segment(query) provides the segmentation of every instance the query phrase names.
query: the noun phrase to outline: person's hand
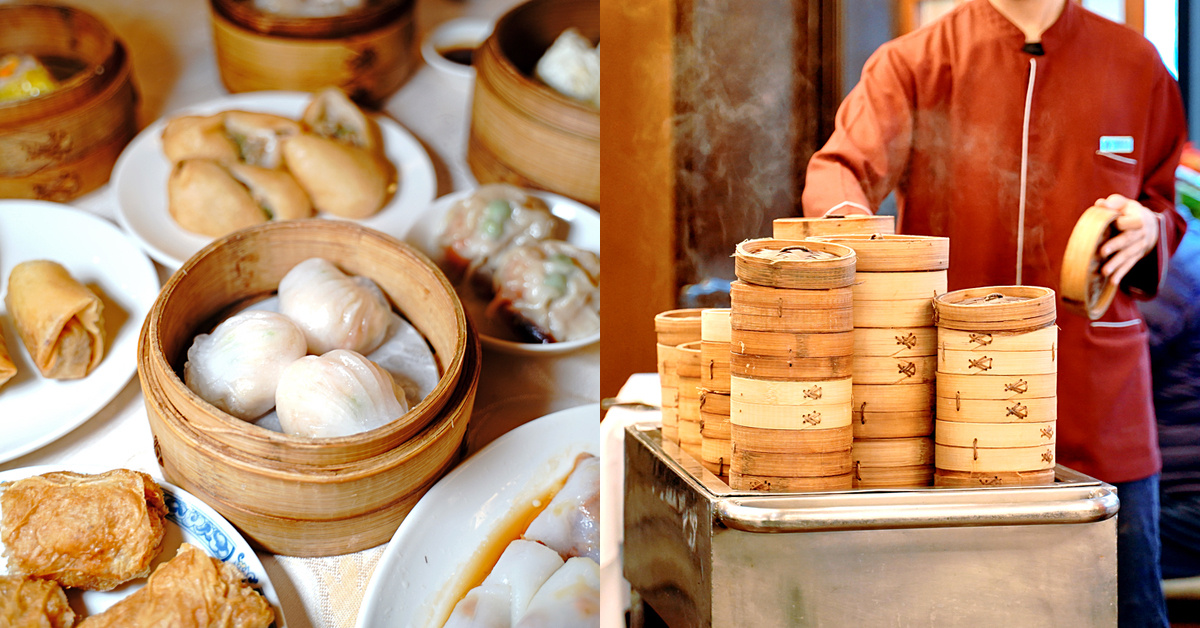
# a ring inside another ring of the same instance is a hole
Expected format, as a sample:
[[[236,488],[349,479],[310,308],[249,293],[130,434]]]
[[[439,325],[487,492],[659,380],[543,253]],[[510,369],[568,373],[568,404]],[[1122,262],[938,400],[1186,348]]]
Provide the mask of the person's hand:
[[[1155,249],[1159,235],[1159,220],[1154,212],[1135,200],[1129,199],[1117,193],[1106,198],[1097,200],[1095,206],[1116,210],[1120,213],[1113,225],[1121,232],[1103,244],[1099,251],[1101,258],[1106,260],[1101,269],[1101,273],[1110,283],[1119,284],[1133,266],[1147,254]]]

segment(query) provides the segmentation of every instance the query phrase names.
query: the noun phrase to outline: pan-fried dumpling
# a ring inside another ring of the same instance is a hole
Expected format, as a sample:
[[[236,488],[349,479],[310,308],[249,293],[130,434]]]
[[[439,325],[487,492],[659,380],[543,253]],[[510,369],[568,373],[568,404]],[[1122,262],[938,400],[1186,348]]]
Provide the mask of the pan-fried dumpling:
[[[232,415],[247,420],[261,416],[274,407],[276,387],[284,367],[307,354],[307,345],[303,332],[287,317],[274,312],[250,309],[230,317],[217,326],[212,333],[197,335],[187,353],[188,359],[184,366],[185,384],[203,399]]]
[[[567,626],[574,628],[599,627],[599,570],[598,563],[587,557],[574,557],[566,561],[563,566],[550,576],[534,596],[520,620],[514,623],[514,628],[557,628]]]
[[[316,209],[343,218],[359,219],[368,217],[378,212],[395,189],[393,169],[390,164],[373,152],[359,147],[316,135],[306,133],[289,138],[283,145],[284,160],[288,169],[307,193]]]
[[[367,115],[341,90],[334,88],[328,88],[316,94],[303,113],[301,121],[304,130],[317,136],[324,137],[378,153],[383,148],[378,125]]]
[[[598,332],[600,319],[599,258],[595,253],[581,249],[563,241],[546,240],[525,246],[510,247],[497,258],[493,279],[494,299],[487,309],[491,315],[507,315],[515,329],[530,340],[542,342],[563,342],[588,337]]]
[[[283,432],[294,435],[312,437],[332,437],[345,436],[378,428],[402,416],[408,409],[403,392],[387,372],[360,354],[345,350],[334,350],[319,356],[306,356],[294,361],[283,370],[276,392],[276,410]]]
[[[320,355],[334,349],[346,349],[366,354],[378,348],[385,339],[393,311],[382,292],[369,278],[345,275],[336,265],[322,258],[311,258],[294,266],[280,281],[278,291],[280,312],[294,321],[304,333],[310,353]]]
[[[161,138],[163,151],[173,164],[186,159],[207,159],[225,163],[236,162],[239,157],[238,147],[225,131],[224,124],[224,115],[220,113],[208,116],[180,116],[170,119],[165,126]]]
[[[268,221],[268,215],[254,200],[245,187],[225,168],[212,160],[190,159],[177,163],[168,178],[168,210],[179,225],[190,231],[212,237],[219,237],[236,230]]]
[[[246,187],[249,194],[256,204],[273,220],[285,220],[312,217],[313,213],[312,205],[307,195],[290,175],[285,171],[238,163],[228,165],[231,175]]]
[[[247,164],[269,168],[279,168],[283,160],[281,146],[286,140],[301,133],[300,123],[285,117],[267,113],[240,111],[226,111],[223,117],[225,132],[237,146],[241,160]]]

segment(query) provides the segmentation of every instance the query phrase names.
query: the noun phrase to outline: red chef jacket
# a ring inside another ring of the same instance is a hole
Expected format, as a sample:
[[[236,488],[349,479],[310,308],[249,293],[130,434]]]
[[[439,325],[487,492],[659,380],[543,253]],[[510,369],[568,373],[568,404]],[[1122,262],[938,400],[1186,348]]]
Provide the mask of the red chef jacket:
[[[1186,226],[1173,208],[1175,168],[1187,133],[1180,92],[1151,44],[1134,31],[1100,17],[1070,1],[1042,38],[1042,55],[1025,50],[1025,35],[985,0],[976,0],[957,7],[941,20],[881,46],[867,62],[861,80],[840,106],[832,139],[809,161],[802,201],[805,215],[818,216],[847,201],[874,210],[894,187],[899,207],[899,232],[950,237],[949,289],[1021,283],[1058,289],[1061,262],[1068,238],[1079,216],[1099,198],[1118,192],[1159,213],[1159,252],[1146,256],[1125,279],[1125,289],[1143,297],[1153,296]],[[1160,470],[1152,402],[1146,328],[1128,291],[1122,291],[1101,321],[1092,323],[1059,307],[1060,342],[1057,462],[1111,483],[1142,479]]]

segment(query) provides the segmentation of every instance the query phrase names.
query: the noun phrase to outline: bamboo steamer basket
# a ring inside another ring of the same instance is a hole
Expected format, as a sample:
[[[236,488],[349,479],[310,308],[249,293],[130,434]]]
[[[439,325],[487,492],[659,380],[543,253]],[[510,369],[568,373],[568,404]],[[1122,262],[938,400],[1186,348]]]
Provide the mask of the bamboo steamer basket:
[[[797,431],[824,430],[851,426],[851,413],[849,404],[816,405],[807,407],[772,405],[745,402],[731,399],[731,411],[729,417],[731,424],[754,428]],[[753,448],[752,443],[746,446]]]
[[[795,430],[758,428],[740,425],[731,418],[731,439],[737,448],[744,450],[793,456],[803,456],[820,453],[844,452],[848,459],[852,441],[852,426],[823,429]]]
[[[807,334],[825,334],[850,331],[854,328],[855,310],[851,308],[812,310],[784,310],[780,313],[743,313],[735,300],[731,318],[732,329],[743,331],[804,333]]]
[[[862,307],[867,302],[918,301],[922,299],[931,299],[947,291],[947,270],[903,272],[866,272],[858,269],[853,290],[855,307]]]
[[[892,357],[896,358],[933,356],[937,354],[938,342],[938,330],[933,327],[881,328],[864,328],[855,328],[853,335],[853,355],[860,356]]]
[[[711,412],[707,411],[702,408],[701,413],[700,428],[702,440],[706,441],[711,439],[728,441],[731,437],[730,415]]]
[[[677,358],[676,367],[676,374],[681,380],[686,378],[692,384],[691,380],[699,380],[701,376],[701,340],[696,340],[680,344],[676,348],[676,354]],[[681,381],[680,387],[682,391],[683,385]]]
[[[852,424],[856,443],[861,439],[888,439],[927,436],[934,432],[934,416],[932,411],[900,411],[896,412],[870,411],[856,407],[852,412]]]
[[[278,15],[256,9],[253,0],[210,0],[214,49],[221,81],[233,93],[272,90],[317,91],[334,85],[361,103],[379,105],[406,81],[418,62],[415,21],[415,0],[390,0],[378,3],[365,3],[362,8],[344,15],[324,17],[295,17]]]
[[[705,390],[701,389],[700,406],[702,412],[707,412],[711,414],[729,416],[731,409],[731,395],[729,392]]]
[[[852,234],[893,234],[895,230],[895,220],[893,216],[853,214],[849,215],[833,215],[821,217],[796,217],[778,218],[773,220],[773,238],[785,240],[802,240],[815,236],[828,236]]]
[[[1047,397],[1007,400],[987,399],[950,398],[939,396],[937,400],[937,416],[944,420],[966,423],[1042,423],[1055,421],[1057,417],[1057,397]]]
[[[894,488],[907,488],[928,486],[933,483],[935,467],[926,464],[900,467],[866,467],[856,466],[853,472],[854,488],[859,489]]]
[[[1009,448],[1016,447],[1035,447],[1056,442],[1056,421],[1040,422],[970,423],[937,419],[935,426],[935,441],[939,444],[955,447]]]
[[[794,381],[849,378],[852,373],[851,367],[854,359],[850,356],[806,357],[772,357],[748,355],[737,353],[730,353],[730,376],[763,380]]]
[[[1065,248],[1060,277],[1060,294],[1067,309],[1090,320],[1097,320],[1103,316],[1112,302],[1119,288],[1117,284],[1108,281],[1099,273],[1105,260],[1099,255],[1100,246],[1120,232],[1114,225],[1120,213],[1111,209],[1094,206],[1086,210],[1077,221]]]
[[[1047,349],[1036,351],[965,351],[942,348],[937,357],[937,369],[939,373],[971,375],[982,374],[1005,375],[1019,375],[1052,374],[1057,372],[1057,348],[1055,343]]]
[[[141,330],[138,369],[157,452],[167,480],[212,499],[213,506],[236,522],[251,540],[276,553],[305,556],[340,554],[385,542],[418,496],[457,460],[477,388],[480,354],[477,337],[448,281],[426,257],[391,237],[350,222],[314,219],[271,223],[236,232],[211,243],[185,263],[166,283]],[[273,293],[283,275],[297,263],[311,257],[325,257],[349,273],[370,277],[430,343],[442,374],[434,390],[399,420],[362,434],[333,438],[302,438],[264,429],[221,412],[186,388],[180,376],[191,340],[233,311]]]
[[[849,404],[852,398],[852,380],[848,378],[823,380],[795,381],[772,381],[732,376],[731,381],[731,394],[730,399],[753,403],[793,406],[799,406]]]
[[[723,478],[727,478],[732,454],[731,441],[727,439],[720,439],[705,437],[702,444],[701,459],[703,465],[716,476]]]
[[[687,308],[665,311],[657,314],[654,320],[657,342],[662,345],[675,346],[686,343],[702,340],[702,316],[703,308]]]
[[[940,349],[960,351],[985,352],[990,351],[1038,351],[1053,350],[1057,343],[1058,335],[1058,326],[1050,325],[1039,329],[1025,332],[971,332],[947,328],[943,328],[937,331],[937,345]]]
[[[975,473],[935,469],[934,478],[934,485],[939,487],[960,488],[975,488],[991,486],[999,487],[1012,486],[1037,486],[1053,484],[1055,479],[1055,473],[1054,469],[1020,472]]]
[[[848,473],[841,475],[817,477],[782,477],[760,476],[738,472],[729,468],[729,486],[742,490],[748,490],[766,492],[810,492],[840,490],[848,490],[853,488],[852,474]]]
[[[938,373],[936,384],[939,397],[951,399],[961,399],[1004,400],[1008,401],[1055,397],[1057,390],[1057,374],[1014,376],[979,374],[969,375]]]
[[[731,301],[736,301],[740,312],[770,316],[775,315],[782,316],[782,312],[793,310],[816,311],[831,309],[845,309],[852,308],[854,304],[854,295],[853,288],[848,287],[824,289],[781,289],[774,287],[759,285],[740,280],[736,280],[730,283],[730,293]]]
[[[842,475],[851,472],[853,468],[848,450],[841,452],[813,453],[800,456],[790,454],[766,453],[742,449],[735,441],[731,448],[731,468],[737,468],[743,474],[771,477],[816,477]]]
[[[997,448],[971,447],[955,447],[934,443],[936,468],[955,471],[982,473],[1049,470],[1054,468],[1055,452],[1054,444],[1025,447]]]
[[[867,306],[854,307],[852,323],[855,328],[929,327],[934,325],[935,315],[933,299],[926,298],[871,302]]]
[[[783,357],[823,357],[853,355],[856,338],[855,332],[850,330],[824,333],[814,333],[783,331],[757,331],[734,328],[731,331],[731,351],[748,355]]]
[[[700,423],[698,418],[695,422],[681,419],[679,423],[680,448],[686,453],[690,455],[698,461],[702,460],[702,445],[703,441],[700,429]]]
[[[856,440],[852,447],[851,457],[856,468],[883,467],[905,467],[917,465],[928,465],[932,468],[934,462],[933,439],[926,437]]]
[[[664,440],[679,443],[678,430],[678,379],[676,368],[675,346],[670,346],[658,342],[656,346],[657,358],[657,368],[660,379],[661,403],[661,429]]]
[[[506,182],[523,187],[549,190],[598,208],[600,201],[600,111],[594,107],[566,97],[534,78],[534,68],[538,60],[565,28],[574,27],[595,44],[600,38],[600,0],[529,0],[512,9],[497,21],[492,33],[477,51],[474,61],[476,75],[466,161],[479,183]]]
[[[934,299],[935,323],[938,327],[974,332],[1006,331],[1011,332],[1034,330],[1053,324],[1055,320],[1055,292],[1048,288],[1032,286],[993,286],[963,289],[940,295]]]
[[[730,343],[731,331],[730,318],[731,308],[706,308],[701,311],[701,340],[716,343]]]
[[[701,318],[701,387],[708,391],[728,393],[730,388],[730,351],[729,346],[731,331],[729,308],[714,308],[702,310]]]
[[[903,272],[948,270],[949,266],[949,238],[933,236],[897,235],[889,233],[829,235],[812,237],[813,240],[837,243],[855,249],[857,256],[856,268],[858,272]]]
[[[0,198],[31,198],[65,202],[84,194],[107,182],[116,159],[137,131],[137,93],[133,82],[130,58],[124,45],[105,24],[91,14],[77,8],[53,4],[0,4],[0,51],[31,54],[46,64],[53,75],[59,62],[77,63],[80,67],[69,76],[57,76],[59,88],[44,95],[0,105]]]
[[[908,412],[932,415],[935,404],[935,385],[931,383],[896,385],[875,385],[855,383],[852,390],[852,404],[856,415],[864,413],[868,416],[878,412],[894,413],[901,412]]]
[[[855,254],[852,248],[825,242],[800,242],[767,238],[742,241],[737,245],[735,255],[735,273],[737,278],[747,283],[776,288],[786,288],[810,290],[826,290],[846,287],[854,284],[855,270]],[[736,306],[732,315],[738,315]],[[733,325],[738,327],[735,319]]]
[[[903,357],[898,358],[869,356],[853,356],[853,377],[855,385],[887,385],[930,384],[934,382],[937,365],[937,358],[933,356]]]

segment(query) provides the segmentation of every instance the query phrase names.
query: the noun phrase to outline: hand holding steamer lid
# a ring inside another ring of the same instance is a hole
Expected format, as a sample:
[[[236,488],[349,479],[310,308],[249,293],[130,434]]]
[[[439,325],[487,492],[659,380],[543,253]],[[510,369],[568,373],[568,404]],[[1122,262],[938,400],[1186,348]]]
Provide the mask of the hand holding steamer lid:
[[[1100,199],[1081,216],[1071,234],[1063,260],[1060,281],[1060,291],[1065,305],[1074,312],[1094,321],[1103,316],[1118,291],[1121,280],[1140,259],[1157,245],[1159,222],[1152,212],[1137,202],[1118,195],[1112,195],[1105,199]]]

